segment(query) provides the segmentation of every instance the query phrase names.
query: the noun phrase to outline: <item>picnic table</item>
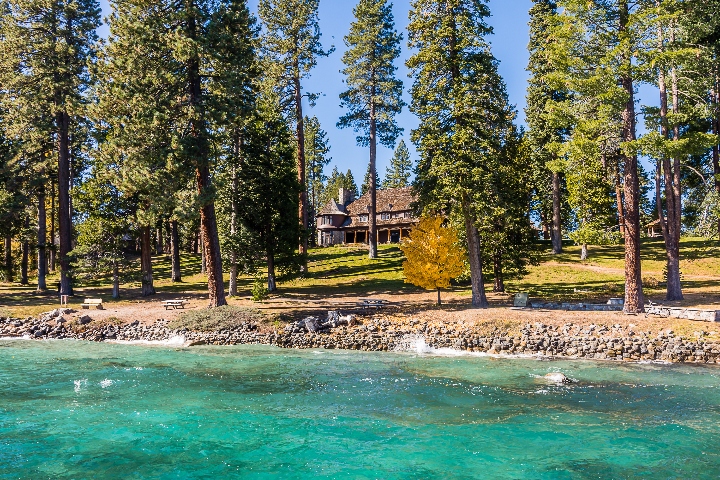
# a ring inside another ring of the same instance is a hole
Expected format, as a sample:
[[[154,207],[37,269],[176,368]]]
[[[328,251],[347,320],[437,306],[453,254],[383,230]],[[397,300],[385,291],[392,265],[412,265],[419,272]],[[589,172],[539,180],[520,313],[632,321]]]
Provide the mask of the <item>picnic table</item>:
[[[364,298],[366,299],[360,299],[360,301],[356,303],[360,307],[364,309],[380,309],[384,307],[388,303],[386,300],[378,299]]]
[[[166,310],[170,309],[171,308],[175,309],[180,308],[184,309],[185,305],[190,302],[188,302],[185,300],[179,299],[181,300],[166,300],[162,302],[162,303]]]
[[[92,307],[96,309],[101,310],[103,309],[103,303],[102,299],[94,298],[96,299],[91,299],[87,298],[89,299],[85,299],[82,305],[83,310],[84,309],[88,309]]]

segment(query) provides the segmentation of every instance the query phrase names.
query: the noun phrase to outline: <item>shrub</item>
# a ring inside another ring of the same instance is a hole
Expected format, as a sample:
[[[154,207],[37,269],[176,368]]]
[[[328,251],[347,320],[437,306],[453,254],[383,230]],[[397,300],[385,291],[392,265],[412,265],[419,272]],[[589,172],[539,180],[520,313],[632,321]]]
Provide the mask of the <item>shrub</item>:
[[[256,302],[260,302],[267,298],[268,290],[263,277],[258,275],[254,278],[251,291],[252,300]]]

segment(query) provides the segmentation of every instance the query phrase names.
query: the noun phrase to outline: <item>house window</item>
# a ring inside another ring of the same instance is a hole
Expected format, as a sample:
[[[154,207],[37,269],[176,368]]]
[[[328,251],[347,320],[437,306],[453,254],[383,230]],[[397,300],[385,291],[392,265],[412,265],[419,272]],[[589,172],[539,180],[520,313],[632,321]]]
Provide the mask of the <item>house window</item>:
[[[369,217],[368,216],[367,214],[361,214],[359,217],[359,221],[362,222],[368,222]]]
[[[381,213],[381,220],[389,220],[390,218],[390,213]]]
[[[332,218],[329,216],[323,216],[321,222],[322,225],[332,225]]]

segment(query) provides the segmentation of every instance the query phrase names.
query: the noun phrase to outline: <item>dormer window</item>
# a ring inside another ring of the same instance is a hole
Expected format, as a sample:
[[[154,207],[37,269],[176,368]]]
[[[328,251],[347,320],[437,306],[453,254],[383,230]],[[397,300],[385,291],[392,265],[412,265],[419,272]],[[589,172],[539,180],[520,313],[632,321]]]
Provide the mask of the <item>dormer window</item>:
[[[359,221],[367,223],[369,219],[369,216],[366,214],[362,214],[360,215],[359,216]]]
[[[390,220],[390,213],[381,213],[381,220]]]
[[[332,217],[330,216],[322,216],[321,221],[321,225],[332,225]]]

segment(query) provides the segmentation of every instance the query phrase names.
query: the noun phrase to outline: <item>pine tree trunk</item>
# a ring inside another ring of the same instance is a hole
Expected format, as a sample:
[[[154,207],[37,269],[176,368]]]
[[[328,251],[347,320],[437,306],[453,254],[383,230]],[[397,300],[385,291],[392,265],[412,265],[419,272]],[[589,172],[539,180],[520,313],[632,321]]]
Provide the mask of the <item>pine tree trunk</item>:
[[[268,292],[274,292],[277,290],[275,269],[274,258],[274,253],[272,249],[268,249],[267,253],[267,264],[268,286]]]
[[[38,265],[37,272],[37,291],[42,292],[48,288],[46,284],[47,264],[46,248],[47,226],[46,210],[45,201],[46,201],[44,184],[42,185],[38,192],[38,223],[37,254],[37,261]]]
[[[201,274],[206,274],[207,272],[207,267],[206,254],[205,250],[204,245],[205,244],[203,236],[202,227],[201,228],[200,236],[199,245],[201,257]]]
[[[231,191],[231,208],[230,231],[231,238],[233,239],[232,244],[234,245],[235,243],[234,239],[237,232],[237,219],[238,209],[237,205],[238,183],[237,171],[234,165],[232,170]],[[238,274],[237,253],[234,247],[230,252],[230,267],[229,290],[229,296],[238,296],[237,280]],[[236,159],[238,156],[239,148],[236,148]],[[236,140],[236,147],[238,143]]]
[[[305,174],[306,166],[305,147],[304,120],[302,106],[302,97],[299,67],[296,60],[294,67],[294,85],[297,145],[297,165],[298,169],[297,176],[300,185],[299,210],[299,221],[302,225],[301,232],[302,236],[299,246],[299,253],[302,257],[301,271],[306,273],[307,269],[307,257],[306,259],[308,244],[307,233],[308,223],[307,200],[307,192]]]
[[[478,230],[466,200],[463,204],[463,212],[465,224],[469,260],[471,277],[472,299],[472,306],[478,308],[488,308],[488,303],[484,286],[484,280],[482,270],[482,259],[480,253],[480,240]]]
[[[202,246],[204,254],[208,282],[209,300],[209,307],[215,307],[221,306],[227,304],[224,291],[222,263],[219,238],[214,205],[214,201],[208,200],[201,208],[201,225],[203,244]],[[201,198],[207,195],[210,188],[210,180],[209,169],[207,166],[197,167],[196,178],[198,193]]]
[[[581,251],[580,258],[581,261],[587,260],[588,256],[588,248],[587,244],[583,243],[581,247]]]
[[[149,225],[142,227],[141,242],[141,269],[142,277],[141,286],[141,295],[144,297],[154,295],[155,293],[152,268],[152,261],[151,257],[152,249],[151,229]]]
[[[669,157],[664,159],[665,188],[667,205],[667,234],[665,239],[667,260],[667,283],[666,300],[683,300],[680,275],[679,256],[681,229],[681,211],[680,158],[676,155],[671,166]],[[671,77],[673,104],[673,114],[677,116],[679,112],[679,101],[676,69],[672,67],[671,72]],[[680,142],[679,125],[673,125],[673,142]],[[674,41],[674,35],[671,30],[671,41]]]
[[[178,223],[175,219],[170,222],[170,236],[171,244],[170,248],[171,254],[171,280],[174,282],[182,282],[180,264],[180,241],[178,229]]]
[[[163,255],[163,244],[162,225],[162,221],[159,221],[156,227],[155,236],[155,240],[156,246],[155,244],[156,255]]]
[[[60,268],[60,295],[73,295],[70,277],[69,253],[72,248],[72,224],[70,198],[69,192],[70,186],[69,130],[69,117],[66,111],[62,110],[56,114],[59,147],[58,168],[58,213],[59,235],[59,257],[58,261]],[[62,105],[62,101],[59,97],[56,101],[57,106]]]
[[[113,264],[113,275],[112,298],[117,300],[120,296],[120,291],[119,268],[116,260]]]
[[[376,165],[377,145],[376,130],[375,105],[371,101],[370,110],[369,128],[370,166],[369,193],[370,193],[369,218],[369,258],[373,259],[377,258],[377,230],[376,207]],[[374,86],[373,88],[373,96],[374,94]]]
[[[202,247],[205,254],[206,270],[208,280],[209,304],[210,308],[226,305],[219,237],[213,198],[210,194],[211,190],[207,138],[207,134],[202,116],[202,94],[199,58],[195,54],[187,62],[189,94],[189,102],[198,114],[190,121],[190,135],[194,138],[193,153],[196,157],[196,184],[199,197],[202,201],[200,212],[202,237],[203,243]],[[189,15],[187,27],[188,37],[193,40],[198,39],[197,22],[194,12],[194,1],[187,0],[186,8]]]
[[[625,233],[625,219],[623,195],[623,189],[620,178],[620,173],[618,172],[616,179],[615,186],[616,202],[618,214],[618,222],[619,230],[620,234],[624,237]]]
[[[8,283],[12,283],[14,279],[13,273],[12,250],[12,238],[9,234],[5,238],[4,250],[5,278]]]
[[[494,282],[493,291],[496,293],[504,293],[505,291],[503,269],[502,261],[502,257],[501,253],[496,251],[493,255],[493,266]]]
[[[639,313],[644,312],[644,299],[642,282],[640,248],[640,215],[639,207],[640,193],[638,171],[638,160],[635,154],[628,155],[624,153],[624,188],[625,210],[625,297],[624,312],[629,313]],[[636,142],[636,124],[634,98],[634,82],[630,72],[632,68],[632,52],[628,50],[623,57],[625,73],[621,75],[620,82],[625,92],[627,99],[622,115],[622,127],[621,132],[622,140],[627,143]],[[620,31],[626,31],[629,19],[628,1],[624,0],[619,3],[620,8],[619,17]]]
[[[437,303],[438,305],[442,305],[441,298],[441,292],[439,287],[437,290]]]
[[[55,182],[54,178],[51,178],[51,200],[50,223],[50,241],[49,264],[49,273],[55,273],[56,255],[55,232],[55,203],[56,199],[55,190]]]
[[[22,240],[21,273],[21,285],[29,285],[28,268],[30,252],[29,253],[30,247],[29,242],[26,237]],[[24,223],[25,231],[27,232],[29,225],[29,216],[26,215]]]
[[[716,138],[720,138],[720,65],[716,65],[714,81],[713,104],[714,110],[712,125],[712,130]],[[712,148],[712,152],[714,179],[714,187],[719,198],[720,196],[720,146],[717,142]],[[718,237],[720,240],[720,218],[718,218]],[[716,62],[720,61],[720,59],[716,58]]]
[[[552,197],[553,207],[552,230],[552,236],[553,254],[562,254],[562,231],[561,208],[560,174],[557,172],[552,172]]]

